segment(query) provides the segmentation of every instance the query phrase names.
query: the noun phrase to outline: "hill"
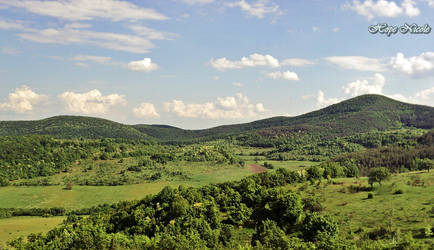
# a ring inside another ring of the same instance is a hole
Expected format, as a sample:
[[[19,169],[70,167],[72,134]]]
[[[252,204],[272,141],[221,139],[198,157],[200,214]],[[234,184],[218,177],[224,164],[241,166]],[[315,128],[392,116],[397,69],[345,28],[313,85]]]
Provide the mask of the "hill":
[[[126,125],[99,118],[72,116],[58,116],[36,121],[6,121],[0,122],[0,135],[14,135],[37,134],[50,135],[60,138],[72,138],[76,137],[91,138],[110,138],[143,139],[155,138],[160,141],[170,142],[209,140],[253,132],[263,137],[284,137],[294,133],[305,132],[333,136],[342,136],[375,130],[385,130],[394,128],[411,127],[430,129],[434,128],[434,108],[426,106],[403,103],[380,95],[362,95],[327,107],[322,109],[294,117],[275,117],[242,124],[227,125],[201,130],[187,130],[165,125]]]
[[[191,139],[212,139],[249,132],[256,132],[265,137],[286,136],[292,133],[297,133],[303,131],[342,136],[375,130],[384,130],[393,128],[412,127],[427,129],[434,129],[434,108],[421,105],[415,105],[401,102],[379,95],[362,95],[327,107],[322,109],[294,117],[287,117],[279,116],[243,124],[227,125],[201,130],[185,130],[173,127],[148,125],[135,125],[135,129],[161,140],[172,140],[177,141]]]
[[[33,134],[48,135],[58,138],[89,138],[93,139],[100,138],[113,138],[136,139],[150,139],[147,135],[138,131],[131,126],[122,124],[104,119],[99,118],[76,116],[57,116],[49,118],[35,121],[0,121],[0,135],[5,135],[12,136]]]

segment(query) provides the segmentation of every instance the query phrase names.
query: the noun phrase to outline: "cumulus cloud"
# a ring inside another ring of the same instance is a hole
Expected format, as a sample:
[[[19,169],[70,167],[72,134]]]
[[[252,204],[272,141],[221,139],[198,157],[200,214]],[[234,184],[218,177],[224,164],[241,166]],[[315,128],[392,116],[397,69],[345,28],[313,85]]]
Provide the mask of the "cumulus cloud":
[[[368,71],[381,72],[386,70],[387,68],[387,64],[383,63],[380,59],[360,56],[335,56],[333,57],[327,57],[324,59],[328,62],[344,69],[349,69],[361,71]]]
[[[264,55],[256,53],[252,54],[248,57],[243,57],[238,61],[231,61],[225,58],[226,57],[211,60],[211,65],[218,70],[223,71],[227,69],[239,69],[249,67],[267,66],[272,67],[279,67],[280,65],[278,59],[277,59],[270,55]]]
[[[338,103],[339,102],[343,100],[339,98],[326,98],[324,92],[321,90],[319,90],[317,94],[316,100],[317,102],[317,107],[319,107],[319,108],[327,106]]]
[[[76,113],[89,114],[106,114],[110,110],[115,107],[121,106],[125,106],[127,103],[123,95],[115,94],[111,94],[104,97],[99,90],[95,89],[88,92],[83,93],[65,92],[59,95],[60,100],[64,103],[66,110],[72,112]]]
[[[397,70],[399,72],[412,76],[421,76],[434,73],[434,52],[426,52],[419,54],[421,55],[406,58],[403,53],[399,53],[394,57],[391,58],[390,63],[393,69]]]
[[[250,3],[245,0],[239,0],[241,1],[231,2],[226,4],[226,6],[231,7],[238,7],[249,15],[255,17],[259,19],[262,19],[266,14],[275,13],[280,14],[281,12],[278,5],[268,0],[258,0],[255,2]]]
[[[299,80],[298,75],[294,72],[288,71],[282,72],[278,71],[276,72],[272,72],[267,74],[268,77],[274,80],[279,80],[277,79],[286,80],[297,81]]]
[[[434,0],[425,0],[429,6],[434,8]]]
[[[347,4],[343,7],[354,11],[358,14],[364,16],[369,20],[371,20],[376,17],[387,17],[391,18],[405,15],[411,17],[417,16],[420,14],[420,10],[415,6],[415,1],[411,0],[404,0],[400,6],[394,1],[380,0],[376,1],[370,0],[365,0],[363,3],[357,0],[353,0],[352,4]]]
[[[221,119],[240,119],[258,116],[261,113],[266,111],[262,103],[252,104],[247,97],[239,93],[234,97],[217,98],[217,100],[200,104],[186,104],[180,100],[173,100],[173,101],[164,103],[166,112],[170,112],[180,117],[198,118]]]
[[[152,62],[151,58],[145,58],[142,60],[129,62],[127,66],[128,68],[129,69],[134,71],[149,72],[153,71],[158,69],[158,65]]]
[[[352,96],[357,96],[365,94],[382,94],[383,89],[385,84],[385,78],[382,74],[376,73],[372,80],[357,80],[346,85],[342,87],[343,90],[345,94],[348,94]]]
[[[151,118],[160,117],[160,116],[157,112],[153,104],[151,103],[141,103],[139,106],[133,109],[133,113],[136,117],[141,118]]]
[[[307,66],[315,64],[315,63],[309,60],[300,58],[290,58],[283,60],[281,63],[282,66],[289,65],[289,66],[300,67]]]
[[[43,102],[48,98],[45,95],[37,94],[29,87],[25,85],[15,89],[15,92],[9,94],[5,102],[0,103],[0,109],[12,111],[18,113],[29,113],[33,110],[34,106]]]
[[[82,0],[45,1],[35,0],[0,0],[0,4],[13,7],[25,9],[26,11],[40,15],[53,17],[60,19],[77,21],[84,20],[90,20],[98,18],[103,19],[108,19],[113,21],[132,20],[141,20],[145,19],[152,20],[165,20],[169,18],[153,9],[141,7],[127,1],[111,0],[100,0],[96,1]]]

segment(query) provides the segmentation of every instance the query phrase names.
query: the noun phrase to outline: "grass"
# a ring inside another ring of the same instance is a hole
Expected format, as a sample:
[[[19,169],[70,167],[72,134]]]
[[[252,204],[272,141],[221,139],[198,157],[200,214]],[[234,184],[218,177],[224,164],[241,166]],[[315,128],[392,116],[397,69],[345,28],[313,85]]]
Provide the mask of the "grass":
[[[423,172],[413,172],[394,176],[380,187],[377,183],[373,192],[373,199],[367,199],[369,192],[350,193],[348,187],[352,185],[368,186],[367,178],[355,179],[357,178],[339,179],[334,180],[336,184],[324,184],[317,188],[311,186],[312,191],[320,194],[324,200],[323,204],[325,208],[323,213],[334,215],[340,223],[342,232],[349,233],[353,233],[363,231],[371,231],[379,227],[383,227],[393,231],[398,229],[402,232],[412,231],[413,236],[423,238],[423,232],[425,227],[434,227],[434,172],[429,173]],[[394,194],[398,190],[402,190],[402,194]],[[416,186],[414,180],[420,180]],[[433,244],[434,240],[431,238],[429,243]],[[420,183],[424,183],[423,187]]]
[[[26,236],[32,233],[45,233],[52,229],[61,223],[66,217],[51,217],[47,218],[37,217],[12,217],[14,218],[0,219],[0,249],[6,248],[7,241],[17,238],[21,236]]]
[[[206,163],[188,163],[182,162],[175,165],[170,165],[169,168],[178,168],[185,172],[191,179],[183,181],[179,180],[168,181],[168,180],[137,184],[117,186],[82,186],[74,185],[71,190],[64,190],[64,186],[32,186],[24,187],[9,186],[0,188],[0,207],[7,208],[29,208],[34,207],[38,208],[57,207],[64,207],[67,209],[75,209],[84,208],[106,203],[114,203],[119,201],[140,199],[149,194],[154,194],[159,192],[163,187],[168,186],[176,187],[180,185],[195,186],[240,179],[251,174],[247,167],[220,165],[207,166]]]

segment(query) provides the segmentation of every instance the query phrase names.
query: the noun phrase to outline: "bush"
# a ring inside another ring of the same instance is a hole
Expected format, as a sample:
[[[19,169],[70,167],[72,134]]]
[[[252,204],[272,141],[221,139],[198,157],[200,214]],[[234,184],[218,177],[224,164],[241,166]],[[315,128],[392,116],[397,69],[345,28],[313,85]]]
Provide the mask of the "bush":
[[[370,199],[373,199],[374,196],[373,193],[368,193],[368,197],[366,198]]]
[[[390,171],[386,168],[382,167],[377,167],[379,168],[374,168],[370,170],[368,177],[369,177],[368,181],[371,186],[373,186],[374,183],[377,182],[381,185],[380,186],[382,185],[382,181],[388,180],[389,179],[391,175]]]
[[[314,212],[315,213],[307,214],[303,224],[303,235],[306,240],[310,241],[314,241],[319,240],[320,236],[326,235],[332,238],[336,237],[339,231],[338,224],[332,217],[324,216]]]

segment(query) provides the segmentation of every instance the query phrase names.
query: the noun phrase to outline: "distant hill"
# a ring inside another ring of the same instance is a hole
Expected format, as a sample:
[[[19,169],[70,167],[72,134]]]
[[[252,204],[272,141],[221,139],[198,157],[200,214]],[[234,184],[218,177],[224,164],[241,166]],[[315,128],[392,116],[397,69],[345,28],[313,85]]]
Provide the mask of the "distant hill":
[[[6,121],[0,122],[0,135],[45,134],[60,138],[73,138],[77,137],[88,138],[111,138],[144,139],[154,138],[160,141],[176,141],[207,140],[245,133],[254,132],[267,137],[284,136],[302,131],[334,135],[346,135],[375,130],[382,130],[405,127],[414,127],[428,129],[434,128],[434,107],[403,103],[380,95],[362,95],[327,107],[322,109],[294,117],[275,117],[242,124],[220,126],[208,129],[198,130],[186,130],[166,125],[126,125],[99,118],[72,116],[58,116],[36,121]]]
[[[90,138],[94,139],[99,138],[113,138],[136,139],[149,139],[150,137],[128,125],[122,124],[104,119],[98,118],[78,116],[57,116],[49,118],[35,121],[0,121],[0,135],[24,135],[31,134],[50,135],[57,138]]]

